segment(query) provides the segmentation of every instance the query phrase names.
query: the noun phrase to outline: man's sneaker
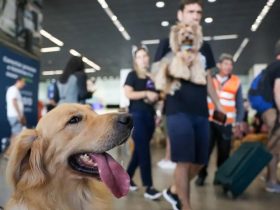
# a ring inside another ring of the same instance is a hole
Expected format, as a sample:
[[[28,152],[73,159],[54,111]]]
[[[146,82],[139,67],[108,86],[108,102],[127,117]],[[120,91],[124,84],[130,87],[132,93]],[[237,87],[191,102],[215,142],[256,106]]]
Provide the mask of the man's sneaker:
[[[167,190],[166,188],[163,192],[163,196],[167,202],[169,202],[172,206],[173,210],[181,210],[181,203],[177,195],[177,194],[172,193],[169,187]]]
[[[280,185],[278,184],[274,184],[269,182],[268,184],[267,182],[266,189],[267,192],[276,193],[280,193]]]
[[[178,202],[174,205],[172,205],[173,210],[181,210],[182,209],[181,206],[182,208],[181,203],[179,199]]]
[[[144,197],[151,200],[155,200],[161,197],[162,193],[155,189],[156,188],[151,187],[147,187],[145,194],[144,192]]]
[[[167,200],[165,201],[169,202],[172,206],[177,204],[179,201],[179,199],[177,195],[171,192],[170,188],[166,189],[163,191],[163,197]]]
[[[133,192],[138,190],[138,186],[131,180],[129,189],[132,193]]]

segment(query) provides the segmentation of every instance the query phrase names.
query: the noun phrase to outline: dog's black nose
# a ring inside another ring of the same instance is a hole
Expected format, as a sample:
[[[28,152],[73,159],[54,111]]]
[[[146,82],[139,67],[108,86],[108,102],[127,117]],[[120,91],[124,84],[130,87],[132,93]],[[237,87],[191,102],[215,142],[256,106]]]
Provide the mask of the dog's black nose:
[[[123,125],[127,125],[127,126],[132,128],[133,124],[132,118],[130,114],[120,114],[118,117],[118,123],[119,123]]]

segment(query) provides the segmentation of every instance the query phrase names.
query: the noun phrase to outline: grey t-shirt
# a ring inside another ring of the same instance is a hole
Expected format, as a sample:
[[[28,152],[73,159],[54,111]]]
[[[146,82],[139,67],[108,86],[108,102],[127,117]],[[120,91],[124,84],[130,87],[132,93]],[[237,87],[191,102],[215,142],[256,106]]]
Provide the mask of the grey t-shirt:
[[[63,84],[58,81],[58,89],[60,98],[59,103],[59,104],[64,103],[77,103],[79,102],[78,97],[79,92],[78,89],[77,81],[77,77],[73,75],[71,75],[68,79],[66,83]]]

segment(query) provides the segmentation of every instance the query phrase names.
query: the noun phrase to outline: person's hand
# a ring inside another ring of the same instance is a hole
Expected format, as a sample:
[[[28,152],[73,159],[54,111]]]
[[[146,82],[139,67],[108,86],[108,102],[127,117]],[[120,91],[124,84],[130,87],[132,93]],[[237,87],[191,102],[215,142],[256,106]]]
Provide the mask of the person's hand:
[[[234,139],[241,139],[242,138],[241,133],[238,126],[234,126],[233,129],[233,135]]]
[[[23,126],[26,125],[26,120],[25,116],[21,116],[19,120],[20,122]]]
[[[156,102],[159,98],[159,97],[158,93],[151,91],[146,91],[146,96],[148,101],[152,103]]]
[[[156,112],[156,116],[155,120],[156,126],[160,126],[160,125],[162,121],[162,115],[161,110],[157,109]]]
[[[240,139],[242,139],[243,138],[245,133],[243,125],[243,123],[236,123],[233,129],[234,132],[233,133],[235,138]]]
[[[219,102],[216,107],[216,109],[224,114],[226,114],[226,112],[223,107]]]
[[[162,116],[156,116],[155,122],[156,126],[159,126],[161,124],[162,120]]]

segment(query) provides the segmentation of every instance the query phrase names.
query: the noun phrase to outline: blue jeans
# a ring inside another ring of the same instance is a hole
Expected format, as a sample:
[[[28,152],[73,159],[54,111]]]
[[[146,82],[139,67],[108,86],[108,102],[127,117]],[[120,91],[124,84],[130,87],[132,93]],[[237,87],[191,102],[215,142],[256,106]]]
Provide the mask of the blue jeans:
[[[17,117],[8,117],[9,125],[10,123],[12,135],[16,135],[20,133],[22,131],[23,127],[23,126],[20,121],[19,121]]]
[[[133,123],[134,127],[132,135],[135,147],[129,164],[127,169],[127,173],[128,173],[131,179],[132,179],[138,166],[140,167],[141,178],[144,186],[148,187],[153,186],[152,177],[151,161],[150,146],[150,142],[152,138],[155,128],[155,122],[154,115],[151,113],[144,112],[138,111],[140,112],[132,112]]]

